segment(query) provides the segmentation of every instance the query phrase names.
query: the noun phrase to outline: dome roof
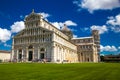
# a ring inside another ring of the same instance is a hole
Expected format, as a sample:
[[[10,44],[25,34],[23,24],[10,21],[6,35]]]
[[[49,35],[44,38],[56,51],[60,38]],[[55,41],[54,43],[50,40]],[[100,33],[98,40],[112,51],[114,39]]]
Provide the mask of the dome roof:
[[[61,30],[64,31],[70,31],[70,30],[65,23],[63,27]]]

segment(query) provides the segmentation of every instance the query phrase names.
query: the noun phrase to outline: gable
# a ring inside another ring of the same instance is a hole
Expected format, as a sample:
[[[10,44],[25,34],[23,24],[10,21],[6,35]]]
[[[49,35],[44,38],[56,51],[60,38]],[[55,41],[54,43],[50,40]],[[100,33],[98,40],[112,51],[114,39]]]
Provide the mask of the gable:
[[[26,17],[25,20],[26,21],[30,21],[39,20],[43,17],[39,14],[35,13],[32,13]]]

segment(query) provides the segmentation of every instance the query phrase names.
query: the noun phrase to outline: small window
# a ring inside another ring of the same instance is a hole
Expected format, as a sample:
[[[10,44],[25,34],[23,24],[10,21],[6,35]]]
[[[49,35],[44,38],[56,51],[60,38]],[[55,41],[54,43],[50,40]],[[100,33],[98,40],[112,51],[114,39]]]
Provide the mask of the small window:
[[[31,45],[27,48],[32,49],[34,47]]]
[[[43,33],[45,33],[45,30],[43,30]]]

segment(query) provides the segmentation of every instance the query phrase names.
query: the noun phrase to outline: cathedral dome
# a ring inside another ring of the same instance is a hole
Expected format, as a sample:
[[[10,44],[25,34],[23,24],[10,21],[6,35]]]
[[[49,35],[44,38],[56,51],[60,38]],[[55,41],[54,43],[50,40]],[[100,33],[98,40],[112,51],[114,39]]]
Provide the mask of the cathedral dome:
[[[70,30],[65,23],[63,27],[61,30],[61,31],[65,31],[69,32]]]
[[[61,31],[70,38],[68,39],[71,40],[71,39],[73,36],[73,35],[72,31],[68,28],[66,24],[64,24],[63,29],[62,27]]]

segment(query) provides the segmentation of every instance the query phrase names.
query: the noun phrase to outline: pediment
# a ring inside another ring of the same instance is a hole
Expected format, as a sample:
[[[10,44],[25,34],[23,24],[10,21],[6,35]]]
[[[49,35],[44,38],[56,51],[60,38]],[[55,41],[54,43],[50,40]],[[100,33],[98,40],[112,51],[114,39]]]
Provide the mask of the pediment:
[[[28,15],[25,19],[25,21],[28,21],[39,20],[42,18],[42,15],[36,13],[32,13]]]

